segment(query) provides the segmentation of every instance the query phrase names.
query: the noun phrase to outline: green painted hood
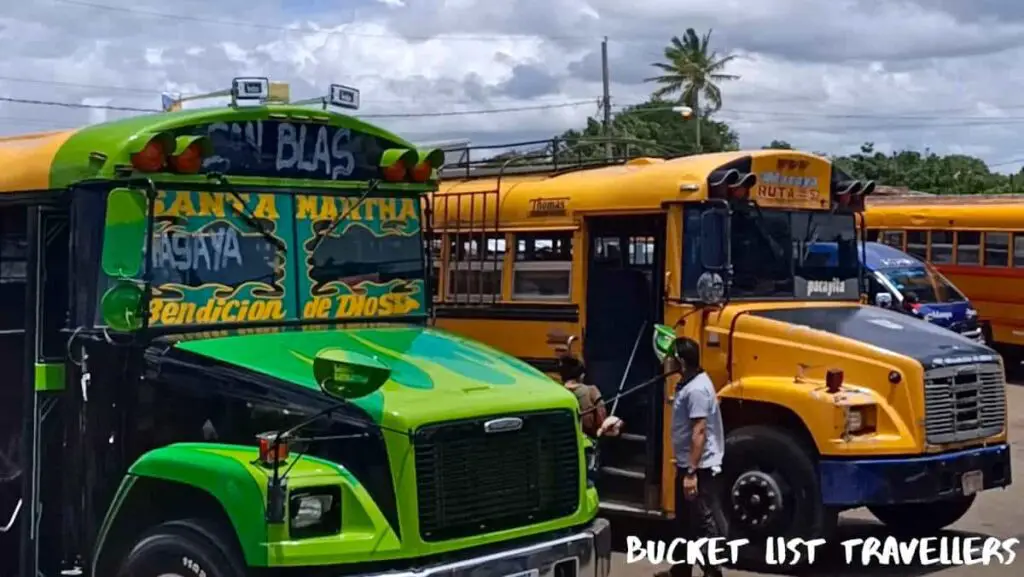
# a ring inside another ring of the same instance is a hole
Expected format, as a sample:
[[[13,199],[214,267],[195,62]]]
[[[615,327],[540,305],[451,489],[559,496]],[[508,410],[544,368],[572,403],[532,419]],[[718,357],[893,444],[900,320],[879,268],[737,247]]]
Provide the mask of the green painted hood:
[[[377,393],[352,401],[377,422],[389,427],[411,428],[433,422],[494,414],[556,408],[577,409],[573,395],[545,374],[518,359],[487,346],[437,329],[414,326],[381,327],[298,331],[230,336],[178,342],[176,348],[314,389],[319,389],[312,372],[312,359],[324,348],[342,348],[373,356],[392,367],[391,379]]]

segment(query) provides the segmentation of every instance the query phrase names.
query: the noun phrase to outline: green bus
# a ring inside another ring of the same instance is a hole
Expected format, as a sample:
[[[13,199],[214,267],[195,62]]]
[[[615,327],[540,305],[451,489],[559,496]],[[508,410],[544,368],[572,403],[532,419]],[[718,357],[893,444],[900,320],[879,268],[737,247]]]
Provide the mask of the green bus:
[[[346,88],[334,85],[322,108],[272,102],[266,78],[234,80],[230,106],[135,117],[73,130],[0,139],[0,366],[4,379],[0,412],[0,575],[88,575],[233,577],[243,575],[376,575],[536,577],[606,577],[610,569],[610,524],[600,517],[592,476],[593,447],[580,431],[576,399],[546,375],[499,351],[431,327],[430,259],[425,243],[423,197],[434,190],[443,152],[419,149],[387,131],[331,109],[327,105],[354,108]]]

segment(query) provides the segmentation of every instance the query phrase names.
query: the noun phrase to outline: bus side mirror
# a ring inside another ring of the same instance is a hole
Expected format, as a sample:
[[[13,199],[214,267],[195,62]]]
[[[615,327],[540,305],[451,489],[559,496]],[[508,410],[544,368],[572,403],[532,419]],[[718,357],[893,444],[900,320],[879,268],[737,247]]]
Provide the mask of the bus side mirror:
[[[104,273],[113,278],[134,278],[140,275],[145,247],[147,224],[147,200],[143,192],[126,188],[116,188],[109,193],[107,200],[101,261],[101,266]]]
[[[344,400],[356,399],[372,394],[382,387],[391,375],[390,367],[373,357],[339,348],[326,348],[317,353],[313,361],[314,378],[324,392],[333,397]]]
[[[143,310],[144,284],[136,280],[141,272],[145,249],[148,209],[146,196],[141,191],[125,188],[116,188],[109,193],[107,200],[101,260],[101,268],[105,274],[113,279],[113,284],[104,294],[100,303],[101,317],[105,325],[117,331],[132,331],[143,327]]]
[[[700,223],[701,227],[700,242],[700,260],[703,269],[710,271],[720,271],[726,268],[728,264],[727,251],[729,237],[728,233],[729,217],[728,211],[718,208],[712,208],[701,215]]]
[[[892,295],[885,292],[875,293],[874,302],[876,306],[883,308],[891,308],[893,302]]]

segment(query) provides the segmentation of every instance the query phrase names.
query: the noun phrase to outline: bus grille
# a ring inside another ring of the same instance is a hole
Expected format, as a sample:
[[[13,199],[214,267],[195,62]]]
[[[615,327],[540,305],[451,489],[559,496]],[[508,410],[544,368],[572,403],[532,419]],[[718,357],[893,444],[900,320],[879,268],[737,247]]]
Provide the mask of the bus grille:
[[[575,417],[571,411],[552,411],[510,416],[496,416],[435,424],[419,429],[414,437],[420,533],[424,541],[441,541],[524,526],[571,515],[576,511],[580,498],[580,458]],[[521,429],[485,432],[485,424],[509,417],[522,419]]]
[[[982,363],[937,368],[926,371],[925,384],[925,427],[927,441],[932,444],[941,444],[965,441],[987,437],[1000,433],[1003,429],[1006,416],[1006,397],[1004,376],[1001,366],[996,363]]]

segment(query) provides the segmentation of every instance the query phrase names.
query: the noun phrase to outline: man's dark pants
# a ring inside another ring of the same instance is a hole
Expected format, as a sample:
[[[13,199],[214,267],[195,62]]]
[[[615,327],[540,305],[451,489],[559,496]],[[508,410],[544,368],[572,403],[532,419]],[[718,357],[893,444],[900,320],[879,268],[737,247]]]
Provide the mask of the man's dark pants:
[[[714,476],[711,469],[697,469],[697,496],[692,500],[686,500],[684,488],[685,469],[676,468],[675,500],[675,520],[678,536],[688,540],[703,538],[725,537],[727,533],[727,523],[722,506],[721,474]],[[672,566],[670,572],[670,577],[692,577],[692,567],[683,562]],[[704,576],[715,577],[722,574],[720,566],[702,567]],[[681,557],[682,548],[677,548],[676,558]]]

